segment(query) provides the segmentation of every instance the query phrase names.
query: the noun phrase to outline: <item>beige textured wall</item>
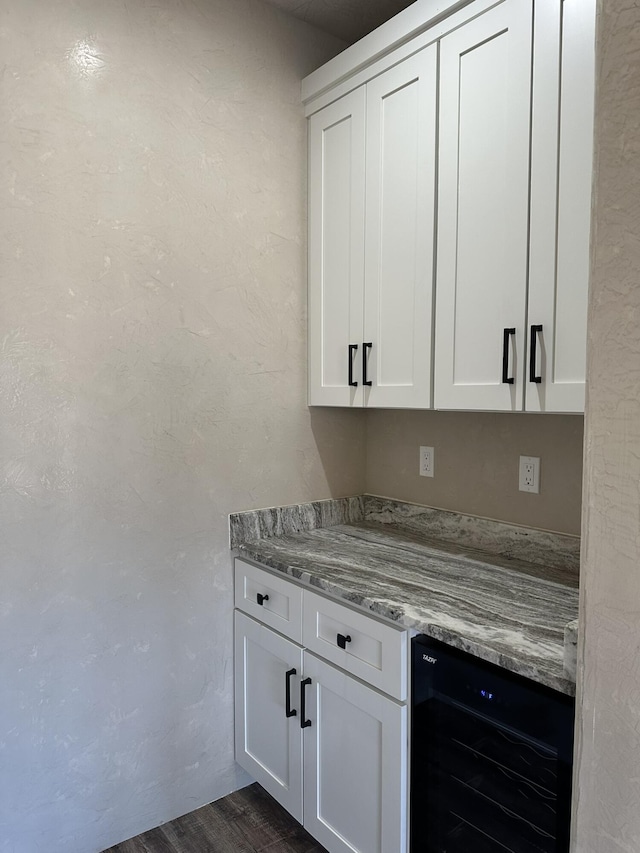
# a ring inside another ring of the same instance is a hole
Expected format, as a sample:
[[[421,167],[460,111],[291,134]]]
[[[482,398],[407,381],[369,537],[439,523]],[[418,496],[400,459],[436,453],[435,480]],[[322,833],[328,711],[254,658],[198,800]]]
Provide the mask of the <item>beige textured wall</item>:
[[[580,534],[583,422],[582,416],[537,415],[451,412],[368,411],[366,439],[367,455],[366,488],[368,492],[423,504],[570,534]],[[541,482],[539,495],[520,492],[518,488],[519,455],[541,457]],[[435,451],[435,475],[433,479],[418,476],[418,455],[420,445],[433,446]]]
[[[362,492],[362,413],[307,411],[305,399],[305,124],[299,96],[301,77],[339,50],[340,43],[256,0],[4,0],[0,5],[0,163],[0,348],[0,851],[10,853],[92,853],[224,794],[240,783],[232,756],[232,597],[226,514],[232,510]]]
[[[585,488],[579,684],[578,696],[582,709],[579,733],[574,848],[575,853],[636,853],[640,848],[640,244],[640,6],[636,0],[602,0],[599,4],[596,116],[596,149],[588,373],[589,379],[585,439]]]

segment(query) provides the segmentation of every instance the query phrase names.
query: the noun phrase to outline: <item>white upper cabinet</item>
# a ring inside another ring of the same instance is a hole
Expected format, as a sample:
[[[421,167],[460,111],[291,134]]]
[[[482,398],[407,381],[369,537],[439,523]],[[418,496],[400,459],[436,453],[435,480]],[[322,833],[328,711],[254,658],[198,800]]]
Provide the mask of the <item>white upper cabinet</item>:
[[[365,89],[358,89],[310,118],[309,133],[309,404],[341,406],[362,405],[362,383],[350,377],[359,375],[359,356],[362,352],[362,315],[364,271],[365,101]]]
[[[365,389],[366,402],[369,406],[420,408],[432,406],[431,379],[434,221],[435,204],[437,48],[433,45],[376,78],[367,85],[364,342],[371,344],[367,367],[367,378],[372,384]]]
[[[528,348],[525,378],[527,411],[584,412],[592,168],[593,161],[595,0],[537,0],[533,98],[530,271],[529,277]]]
[[[436,288],[435,404],[437,408],[511,410],[523,408],[523,365],[527,279],[532,11],[531,0],[507,0],[442,39],[440,57],[440,121],[438,199],[438,258]]]
[[[309,404],[420,408],[431,406],[431,378],[435,172],[437,48],[433,44],[311,116],[309,128]]]
[[[331,405],[507,411],[580,412],[584,410],[593,126],[595,0],[473,0],[463,5],[446,0],[438,15],[412,6],[308,77],[303,84],[310,130],[309,403]]]

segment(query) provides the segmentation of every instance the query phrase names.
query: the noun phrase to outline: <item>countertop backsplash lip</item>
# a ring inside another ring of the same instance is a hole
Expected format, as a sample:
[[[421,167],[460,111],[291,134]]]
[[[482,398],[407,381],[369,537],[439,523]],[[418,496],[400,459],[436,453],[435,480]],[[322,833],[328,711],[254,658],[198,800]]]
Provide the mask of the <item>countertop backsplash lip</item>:
[[[416,502],[394,497],[388,495],[374,494],[369,492],[365,492],[361,495],[363,499],[372,499],[376,501],[382,501],[397,504],[401,507],[432,510],[439,513],[457,516],[464,516],[491,523],[508,525],[508,526],[525,530],[533,530],[544,533],[566,537],[572,539],[580,539],[580,535],[569,533],[548,528],[537,528],[513,521],[507,521],[490,517],[448,508]],[[369,512],[373,511],[369,508]]]
[[[234,550],[244,544],[275,536],[283,536],[343,524],[367,522],[390,526],[413,533],[502,556],[579,573],[580,549],[580,536],[530,528],[515,524],[370,494],[359,495],[265,508],[233,513],[229,517],[229,547]]]
[[[364,498],[364,521],[390,525],[396,528],[431,536],[436,540],[453,542],[461,547],[469,547],[489,553],[542,565],[566,569],[579,574],[580,558],[580,536],[543,530],[454,511],[436,508],[385,497],[366,494]]]
[[[364,521],[364,497],[359,495],[265,508],[233,513],[229,515],[229,545],[233,551],[244,544],[276,536],[284,536],[347,523],[356,523]]]

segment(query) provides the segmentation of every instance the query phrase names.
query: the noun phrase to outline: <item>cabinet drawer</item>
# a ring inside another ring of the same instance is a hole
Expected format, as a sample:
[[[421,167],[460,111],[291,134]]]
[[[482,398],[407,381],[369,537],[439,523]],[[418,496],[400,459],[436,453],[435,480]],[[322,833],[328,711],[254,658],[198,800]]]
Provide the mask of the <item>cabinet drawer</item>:
[[[305,590],[303,600],[303,645],[318,655],[401,701],[405,701],[407,697],[407,632],[382,623],[372,618]]]
[[[287,580],[247,563],[240,559],[235,559],[235,606],[255,618],[298,643],[302,641],[302,589]]]

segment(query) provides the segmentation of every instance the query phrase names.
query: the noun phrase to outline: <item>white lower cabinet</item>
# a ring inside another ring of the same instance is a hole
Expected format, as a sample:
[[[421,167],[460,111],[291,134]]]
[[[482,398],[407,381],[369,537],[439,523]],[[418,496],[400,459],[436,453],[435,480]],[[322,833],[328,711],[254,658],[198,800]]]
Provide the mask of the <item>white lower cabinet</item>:
[[[302,732],[297,704],[302,666],[303,651],[301,647],[240,612],[235,611],[235,735],[236,761],[299,821],[303,821],[302,786]],[[287,685],[291,696],[291,708],[287,709]],[[287,717],[287,710],[296,712]]]
[[[311,681],[306,686],[306,715],[310,725],[305,731],[304,754],[304,826],[330,853],[389,853],[406,850],[406,780],[407,708],[305,651],[304,676]]]
[[[237,609],[235,615],[235,731],[236,760],[331,853],[407,853],[408,712],[406,704],[385,694]],[[354,644],[354,652],[343,662],[346,669],[356,664],[358,649],[356,630],[363,630],[359,620],[368,619],[374,635],[379,628],[384,655],[389,630],[406,637],[405,633],[332,601],[333,608],[341,608],[340,623],[349,634],[336,633],[336,643]],[[401,643],[397,668],[406,668],[405,643]],[[318,595],[302,591],[317,603]],[[269,574],[257,568],[268,580]],[[301,591],[291,583],[292,590]]]

